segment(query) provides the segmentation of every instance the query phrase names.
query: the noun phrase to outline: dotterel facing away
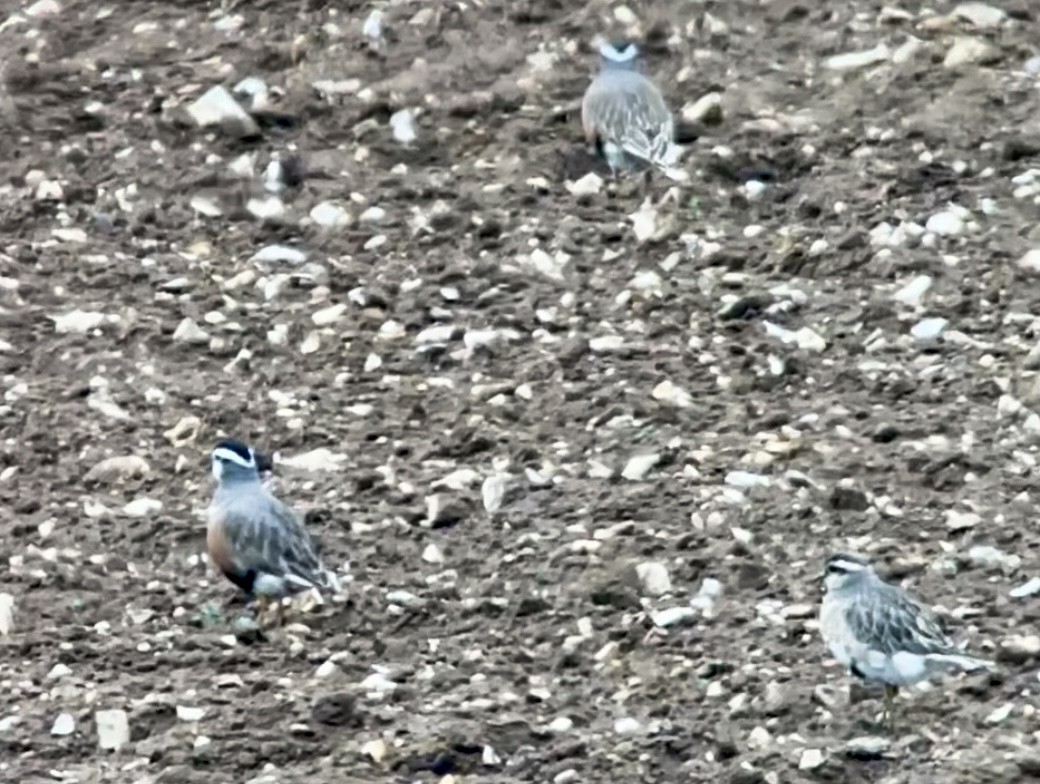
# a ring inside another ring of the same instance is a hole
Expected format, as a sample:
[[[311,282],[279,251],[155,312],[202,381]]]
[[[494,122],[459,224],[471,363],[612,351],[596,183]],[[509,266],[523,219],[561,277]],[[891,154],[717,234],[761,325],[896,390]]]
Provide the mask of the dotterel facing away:
[[[283,621],[282,598],[313,588],[340,592],[340,584],[334,573],[326,569],[315,553],[313,541],[294,511],[271,494],[262,483],[259,468],[269,468],[271,463],[261,458],[259,467],[256,453],[246,445],[226,439],[217,445],[211,456],[212,472],[217,484],[208,512],[207,549],[211,560],[229,580],[257,601],[260,621],[269,602],[277,601],[277,621]]]
[[[869,560],[858,555],[836,554],[827,559],[824,576],[825,592],[820,613],[821,635],[834,658],[864,681],[883,684],[885,688],[885,718],[890,719],[893,700],[899,689],[939,675],[960,671],[971,672],[993,668],[991,662],[966,655],[948,636],[933,612],[917,603],[900,587],[884,582],[875,572]]]
[[[603,40],[599,44],[600,70],[585,92],[582,103],[582,123],[586,139],[605,159],[613,172],[630,169],[642,162],[666,170],[676,165],[684,149],[674,143],[674,119],[660,91],[638,68],[638,49],[635,44],[627,41],[613,42]]]

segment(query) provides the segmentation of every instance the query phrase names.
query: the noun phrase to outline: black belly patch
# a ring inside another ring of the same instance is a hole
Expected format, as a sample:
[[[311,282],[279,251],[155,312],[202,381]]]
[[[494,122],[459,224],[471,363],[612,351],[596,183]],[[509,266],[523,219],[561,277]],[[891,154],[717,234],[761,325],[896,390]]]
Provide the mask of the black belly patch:
[[[243,574],[238,574],[226,571],[222,573],[234,584],[252,598],[254,585],[257,577],[257,572],[254,570],[250,570]]]

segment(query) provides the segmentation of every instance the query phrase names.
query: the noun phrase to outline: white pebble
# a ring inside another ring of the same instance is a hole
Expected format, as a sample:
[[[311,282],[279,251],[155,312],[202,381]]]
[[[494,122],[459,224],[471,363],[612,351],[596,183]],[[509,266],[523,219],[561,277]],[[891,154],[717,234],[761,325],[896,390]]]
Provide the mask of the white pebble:
[[[51,729],[51,735],[58,736],[64,736],[71,735],[75,730],[75,721],[73,715],[66,713],[61,713],[56,717]]]

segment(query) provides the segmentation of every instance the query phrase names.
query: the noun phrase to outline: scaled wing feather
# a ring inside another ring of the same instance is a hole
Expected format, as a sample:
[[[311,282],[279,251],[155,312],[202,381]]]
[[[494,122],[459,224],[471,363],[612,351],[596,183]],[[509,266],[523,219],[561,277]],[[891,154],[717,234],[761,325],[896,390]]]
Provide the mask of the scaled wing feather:
[[[873,600],[863,600],[851,603],[846,609],[846,619],[850,628],[859,640],[871,648],[889,656],[902,652],[923,655],[957,652],[957,648],[942,628],[937,617],[928,609],[919,605],[894,586],[885,586],[880,596]]]

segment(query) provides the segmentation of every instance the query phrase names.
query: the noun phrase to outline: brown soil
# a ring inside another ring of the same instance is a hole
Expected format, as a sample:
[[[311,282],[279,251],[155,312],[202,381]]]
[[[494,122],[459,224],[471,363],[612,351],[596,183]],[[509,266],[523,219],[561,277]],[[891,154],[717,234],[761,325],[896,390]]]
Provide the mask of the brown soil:
[[[1036,43],[1036,13],[1025,0],[1000,4],[1015,17],[1008,30],[982,34],[1000,53],[993,64],[947,69],[941,62],[956,30],[915,30],[913,22],[874,23],[881,3],[721,2],[631,5],[644,24],[648,65],[677,109],[711,90],[724,91],[723,124],[686,130],[691,183],[659,208],[673,228],[638,246],[628,217],[643,202],[642,182],[609,183],[598,197],[572,197],[563,184],[588,170],[575,110],[594,62],[586,41],[610,25],[612,7],[551,2],[411,3],[389,9],[387,47],[370,52],[359,31],[369,8],[356,2],[252,2],[237,33],[218,30],[218,3],[65,2],[59,16],[4,28],[0,108],[0,275],[19,284],[0,289],[2,405],[0,479],[1,590],[16,596],[15,629],[0,641],[0,723],[0,779],[15,782],[269,782],[454,781],[1011,782],[1037,774],[1034,667],[1008,663],[998,676],[957,681],[899,704],[904,723],[881,760],[848,757],[847,741],[875,733],[876,693],[827,713],[814,690],[822,684],[840,699],[849,680],[825,658],[810,614],[769,621],[761,603],[814,604],[824,554],[858,545],[910,577],[916,593],[963,616],[953,627],[980,652],[1037,623],[1037,601],[1007,598],[1036,571],[1040,542],[1032,503],[1036,438],[996,408],[1006,388],[1029,407],[1035,399],[1032,371],[1024,369],[1040,295],[1012,262],[1036,242],[1037,206],[1013,198],[1010,178],[1037,164],[1038,89],[1020,71]],[[351,563],[350,597],[269,638],[228,645],[234,590],[200,563],[209,447],[225,432],[286,455],[323,447],[348,456],[338,473],[278,472],[278,493],[304,511],[331,564]],[[243,202],[226,162],[253,149],[262,170],[274,152],[298,151],[308,176],[284,195],[291,219],[267,226],[233,209],[223,218],[198,217],[188,203],[200,191]],[[256,140],[188,127],[175,109],[208,87],[256,75],[282,92]],[[975,232],[878,255],[867,233],[880,222],[924,221],[952,200],[975,211]],[[223,287],[238,272],[291,273],[248,261],[261,246],[295,244],[328,273],[326,287],[294,278],[271,300],[257,286]],[[340,198],[357,217],[353,193],[386,210],[386,222],[325,235],[296,221],[321,200]],[[924,48],[908,63],[839,75],[820,67],[831,54],[902,41],[917,34]],[[717,616],[655,632],[645,610],[684,605],[706,577],[723,583]],[[132,742],[117,755],[98,751],[94,711],[127,709]],[[152,472],[120,481],[87,481],[90,468],[114,454],[144,456]],[[651,560],[668,565],[675,595],[642,603],[633,566]],[[952,558],[980,543],[1020,555],[1023,567],[1011,575]],[[923,316],[942,316],[966,338],[917,347],[908,331]],[[52,317],[77,309],[119,316],[87,335],[57,334]],[[311,354],[298,352],[317,310],[341,302],[348,309]],[[501,512],[485,514],[479,485],[496,460],[510,479]],[[518,263],[536,245],[572,256],[560,281]],[[806,352],[767,335],[764,321],[823,334],[826,350]],[[388,116],[419,105],[418,144],[406,150],[390,139]],[[893,302],[894,288],[922,273],[935,278],[923,312]],[[324,100],[309,85],[354,77],[376,97]],[[722,492],[732,470],[759,472],[773,480],[738,502]],[[466,353],[461,334],[474,329],[514,329],[516,338]],[[617,477],[630,456],[658,451],[662,460],[642,482]],[[174,330],[188,316],[219,340],[208,346],[173,341]],[[417,351],[416,334],[437,322],[459,327],[448,343]],[[666,378],[691,393],[685,409],[654,400],[650,391]],[[202,421],[197,439],[175,445],[164,433],[189,415]],[[965,533],[947,530],[946,510],[976,510],[983,521]],[[715,239],[722,249],[707,260],[685,250],[685,233]],[[533,73],[526,58],[543,44],[560,57],[551,73]],[[378,667],[398,686],[381,699],[359,684]],[[161,512],[135,519],[120,510],[140,496],[162,501]],[[664,279],[657,295],[631,289],[634,276],[653,269]],[[61,202],[34,198],[39,173],[63,186]],[[460,467],[479,475],[461,490],[432,487]],[[432,492],[451,506],[436,528],[423,525]],[[116,419],[97,406],[99,377],[127,417]],[[753,174],[769,182],[762,199],[748,202],[741,182]],[[620,350],[592,351],[590,338],[623,335]],[[414,593],[422,605],[392,609],[390,590]],[[824,765],[799,770],[805,748],[824,750]],[[76,719],[73,735],[50,734],[60,712]],[[176,705],[204,708],[201,723],[178,720]],[[85,243],[51,234],[59,225],[85,230]],[[387,755],[377,762],[361,746],[383,737]],[[335,653],[339,673],[316,679],[315,669]],[[377,334],[392,319],[407,333],[394,341]],[[1009,701],[1016,708],[999,724],[984,719]],[[613,480],[590,475],[590,460],[615,470]],[[288,328],[287,346],[266,339],[276,324]],[[441,565],[420,557],[431,542],[445,554]],[[748,742],[758,726],[773,737],[763,748]],[[617,719],[636,718],[639,730],[618,735]],[[793,307],[781,289],[784,284],[807,295]],[[997,199],[999,214],[979,212],[982,197]],[[574,721],[566,732],[547,729],[560,716]],[[590,638],[565,644],[588,620]],[[961,569],[924,569],[944,558]],[[47,680],[57,663],[72,674]]]

